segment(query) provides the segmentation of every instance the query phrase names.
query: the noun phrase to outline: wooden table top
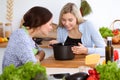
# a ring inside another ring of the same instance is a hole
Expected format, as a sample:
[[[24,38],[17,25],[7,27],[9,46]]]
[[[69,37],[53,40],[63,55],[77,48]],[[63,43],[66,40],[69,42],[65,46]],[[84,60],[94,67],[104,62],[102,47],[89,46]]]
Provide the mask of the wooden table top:
[[[48,44],[48,41],[42,41],[42,45],[39,46],[42,48],[50,48]],[[8,43],[9,42],[2,42],[4,43],[0,43],[0,48],[6,48],[6,47]],[[120,48],[120,44],[113,44],[113,47],[116,48]]]
[[[85,56],[87,55],[75,55],[75,58],[72,60],[55,60],[54,56],[51,56],[46,59],[45,59],[41,62],[41,66],[42,65],[46,67],[53,68],[77,68],[81,66],[84,66],[95,67],[96,64],[88,65],[85,64]]]
[[[6,47],[8,43],[9,42],[3,42],[1,43],[0,44],[0,48],[6,48]]]
[[[42,41],[42,45],[39,46],[42,48],[50,48],[48,45],[48,41]],[[8,43],[9,42],[4,42],[0,43],[0,48],[6,48]]]

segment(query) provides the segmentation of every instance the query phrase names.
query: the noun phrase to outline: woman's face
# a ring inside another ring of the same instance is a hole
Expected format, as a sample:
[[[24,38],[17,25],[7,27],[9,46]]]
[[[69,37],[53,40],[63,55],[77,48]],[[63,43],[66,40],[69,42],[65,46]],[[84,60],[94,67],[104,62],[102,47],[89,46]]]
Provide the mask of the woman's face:
[[[61,20],[63,21],[61,21],[64,26],[67,30],[71,30],[75,28],[77,24],[77,22],[76,18],[73,14],[69,13],[66,13],[65,15],[64,13]]]
[[[47,23],[37,28],[37,32],[36,37],[40,37],[47,36],[52,29],[53,29],[52,26],[52,19],[54,18],[51,18]]]

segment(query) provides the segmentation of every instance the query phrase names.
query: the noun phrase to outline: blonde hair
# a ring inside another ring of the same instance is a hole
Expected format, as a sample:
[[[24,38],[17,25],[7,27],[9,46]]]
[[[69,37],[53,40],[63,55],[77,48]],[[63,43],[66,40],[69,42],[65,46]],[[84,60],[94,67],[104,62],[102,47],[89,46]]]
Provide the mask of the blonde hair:
[[[67,3],[62,9],[60,13],[59,20],[59,26],[63,26],[62,22],[61,21],[63,14],[69,13],[73,14],[76,18],[77,20],[77,24],[79,24],[83,22],[84,20],[82,16],[78,7],[73,3]]]

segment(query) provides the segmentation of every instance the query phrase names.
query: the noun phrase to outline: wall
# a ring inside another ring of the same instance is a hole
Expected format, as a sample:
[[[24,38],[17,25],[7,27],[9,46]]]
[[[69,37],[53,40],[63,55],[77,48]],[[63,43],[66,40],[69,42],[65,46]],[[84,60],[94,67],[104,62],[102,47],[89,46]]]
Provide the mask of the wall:
[[[79,8],[80,6],[80,0],[14,0],[14,10],[13,25],[13,30],[15,30],[20,25],[20,21],[24,13],[33,6],[42,6],[48,8],[51,12],[52,10],[53,16],[54,14],[53,18],[53,22],[56,23],[58,22],[59,13],[61,9],[63,6],[64,5],[68,2],[74,2]],[[0,21],[5,22],[6,22],[5,16],[6,14],[5,15],[6,5],[0,5],[0,12],[1,10],[0,15]],[[0,4],[7,4],[5,2],[7,1],[5,0],[0,0]]]
[[[120,19],[120,9],[119,11],[120,4],[119,6],[120,0],[87,0],[91,6],[93,11],[90,15],[85,17],[85,19],[89,19],[90,20],[95,24],[96,28],[98,28],[104,26],[109,27],[112,22],[116,19]],[[25,12],[30,8],[33,6],[38,5],[40,5],[46,7],[51,10],[54,15],[54,19],[53,22],[57,23],[58,21],[59,13],[61,9],[61,8],[65,3],[69,2],[73,2],[77,4],[77,6],[80,6],[80,0],[13,0],[15,1],[14,4],[14,10],[13,25],[14,30],[19,27],[20,20]],[[3,21],[1,22],[6,22],[5,18],[6,2],[6,0],[0,0],[0,22]],[[3,5],[4,3],[5,5]]]
[[[90,4],[93,10],[92,14],[84,18],[90,19],[89,20],[93,21],[97,28],[104,26],[109,27],[110,27],[111,23],[116,19],[120,19],[120,9],[119,11],[120,4],[120,0],[87,0]],[[120,28],[120,22],[118,22],[118,26],[115,22],[115,26]]]
[[[0,22],[4,22],[5,20],[5,18],[4,18],[6,14],[5,15],[6,11],[5,13],[6,8],[5,4],[6,6],[6,0],[0,0]],[[3,6],[3,4],[4,4],[4,5]]]

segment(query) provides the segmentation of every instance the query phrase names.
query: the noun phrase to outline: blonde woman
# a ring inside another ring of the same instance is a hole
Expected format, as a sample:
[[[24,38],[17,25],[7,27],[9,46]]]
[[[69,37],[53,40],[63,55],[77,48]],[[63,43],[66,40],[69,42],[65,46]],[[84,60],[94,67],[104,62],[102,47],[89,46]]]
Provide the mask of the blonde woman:
[[[97,53],[101,55],[101,56],[105,56],[105,49],[104,49],[106,44],[105,43],[102,37],[99,32],[99,31],[96,30],[94,26],[90,21],[86,20],[84,20],[80,12],[79,8],[77,8],[77,6],[73,3],[67,3],[62,9],[60,13],[59,20],[59,25],[57,31],[57,40],[54,40],[50,41],[50,44],[59,43],[64,43],[64,45],[76,45],[72,47],[72,50],[74,54],[88,54]],[[95,46],[97,47],[94,47]]]

